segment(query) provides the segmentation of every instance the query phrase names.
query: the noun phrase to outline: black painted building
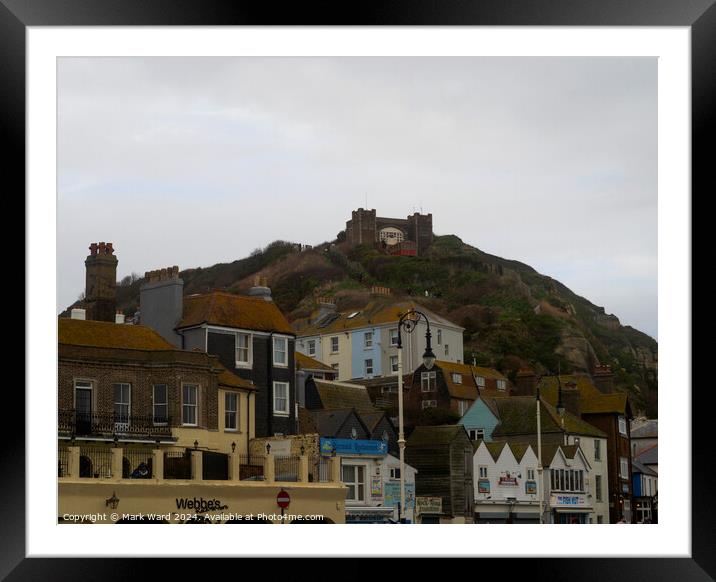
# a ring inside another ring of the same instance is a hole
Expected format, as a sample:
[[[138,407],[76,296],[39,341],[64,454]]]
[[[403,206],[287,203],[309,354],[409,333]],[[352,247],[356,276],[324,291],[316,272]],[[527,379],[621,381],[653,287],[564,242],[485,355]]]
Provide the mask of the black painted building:
[[[251,381],[256,388],[254,406],[255,414],[253,431],[256,437],[296,434],[295,336],[287,319],[272,300],[270,290],[264,285],[251,288],[249,297],[218,291],[210,293],[184,296],[181,291],[184,283],[178,277],[178,270],[147,272],[140,294],[140,314],[141,322],[152,327],[168,340],[183,349],[203,351],[217,356],[224,366],[238,376]]]

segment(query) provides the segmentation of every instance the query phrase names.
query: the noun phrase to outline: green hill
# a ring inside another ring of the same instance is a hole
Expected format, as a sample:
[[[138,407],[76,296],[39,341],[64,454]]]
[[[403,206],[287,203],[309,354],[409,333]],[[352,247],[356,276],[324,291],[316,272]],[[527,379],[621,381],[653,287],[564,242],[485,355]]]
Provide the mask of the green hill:
[[[277,241],[241,260],[181,271],[187,294],[223,289],[239,293],[246,292],[258,275],[266,277],[276,303],[292,318],[305,317],[314,308],[316,295],[333,296],[341,309],[365,304],[369,299],[369,290],[372,285],[391,287],[393,297],[412,296],[434,311],[465,327],[465,346],[464,361],[493,366],[512,377],[521,366],[530,365],[541,373],[589,371],[596,362],[607,363],[613,367],[617,388],[629,392],[636,409],[655,418],[657,414],[657,342],[643,332],[620,324],[618,319],[553,279],[522,263],[497,257],[465,244],[455,235],[437,237],[424,257],[391,256],[371,247],[346,248],[345,243],[326,243],[308,250],[284,241]],[[118,286],[118,306],[131,316],[137,308],[141,279],[126,278]]]

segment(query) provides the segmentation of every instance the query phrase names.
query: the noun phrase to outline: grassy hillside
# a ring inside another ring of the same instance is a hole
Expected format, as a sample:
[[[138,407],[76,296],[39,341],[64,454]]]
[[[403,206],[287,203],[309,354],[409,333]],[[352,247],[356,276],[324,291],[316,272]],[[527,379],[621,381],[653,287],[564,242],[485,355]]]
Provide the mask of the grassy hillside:
[[[387,255],[371,247],[346,248],[344,243],[322,245],[302,252],[292,243],[277,241],[241,260],[181,272],[187,294],[222,289],[240,293],[247,291],[257,275],[266,277],[276,302],[290,318],[305,317],[315,306],[316,294],[334,296],[340,308],[359,307],[368,302],[370,285],[390,286],[394,297],[413,296],[434,311],[463,326],[465,345],[464,361],[493,366],[512,377],[521,366],[531,365],[541,373],[588,371],[597,361],[612,364],[618,388],[629,392],[637,409],[656,417],[658,345],[655,340],[633,328],[620,325],[618,319],[553,279],[522,263],[497,257],[465,244],[455,235],[437,237],[425,257],[403,257]],[[131,315],[137,308],[140,279],[126,278],[118,288],[118,306]]]

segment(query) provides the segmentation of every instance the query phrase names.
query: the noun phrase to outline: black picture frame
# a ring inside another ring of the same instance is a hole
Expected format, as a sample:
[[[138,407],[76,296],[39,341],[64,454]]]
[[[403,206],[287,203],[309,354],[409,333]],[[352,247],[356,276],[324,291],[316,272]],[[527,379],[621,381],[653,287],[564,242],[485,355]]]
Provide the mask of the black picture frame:
[[[711,137],[716,101],[716,8],[713,0],[521,0],[407,0],[354,4],[349,11],[340,3],[293,4],[281,5],[205,0],[0,0],[0,126],[6,147],[3,176],[7,194],[25,191],[25,34],[28,26],[208,25],[350,25],[611,26],[682,26],[691,28],[692,54],[692,188],[702,190],[702,196],[714,192],[713,161],[705,140]],[[4,406],[18,422],[4,434],[0,466],[2,470],[0,505],[0,576],[9,580],[125,579],[152,567],[148,559],[128,564],[129,558],[99,559],[66,558],[45,559],[25,557],[25,507],[33,501],[25,496],[25,439],[24,422],[25,401],[23,393],[6,385]],[[692,558],[578,558],[510,560],[509,578],[561,580],[676,580],[680,582],[710,580],[716,576],[716,520],[710,480],[692,474],[692,504],[684,503],[684,511],[692,510]],[[705,467],[713,457],[713,449],[706,433],[710,385],[692,392],[692,466]],[[215,571],[216,566],[176,560],[160,565],[165,576],[180,568],[183,577]],[[689,370],[684,370],[684,385],[661,388],[689,393],[691,381]],[[503,569],[504,562],[488,565]]]

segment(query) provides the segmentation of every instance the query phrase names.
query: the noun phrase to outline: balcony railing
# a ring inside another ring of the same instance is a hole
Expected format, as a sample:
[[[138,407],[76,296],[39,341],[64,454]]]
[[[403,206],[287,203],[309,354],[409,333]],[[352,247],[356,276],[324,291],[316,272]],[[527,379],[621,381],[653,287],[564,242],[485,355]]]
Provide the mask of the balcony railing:
[[[111,438],[122,437],[145,438],[149,440],[171,437],[171,417],[159,419],[149,415],[116,415],[112,413],[99,413],[95,412],[89,413],[68,409],[59,409],[58,414],[58,430],[60,434],[71,436],[87,436]]]

